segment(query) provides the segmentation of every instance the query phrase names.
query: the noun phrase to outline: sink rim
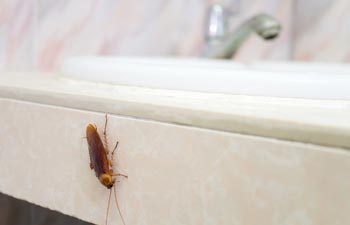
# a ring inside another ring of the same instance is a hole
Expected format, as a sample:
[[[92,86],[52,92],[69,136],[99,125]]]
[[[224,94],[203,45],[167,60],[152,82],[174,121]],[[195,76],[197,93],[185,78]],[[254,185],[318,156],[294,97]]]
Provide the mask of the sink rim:
[[[65,60],[61,67],[61,72],[65,77],[85,80],[97,82],[104,82],[122,85],[137,86],[152,88],[201,92],[223,93],[227,94],[280,97],[296,98],[317,99],[350,100],[350,67],[346,66],[333,64],[329,67],[342,67],[338,72],[330,73],[331,69],[327,72],[322,72],[325,65],[321,64],[320,70],[313,72],[313,68],[318,68],[316,64],[310,64],[309,68],[307,63],[289,63],[284,65],[289,65],[289,70],[281,71],[281,67],[274,70],[273,63],[255,63],[246,64],[232,61],[190,58],[189,59],[177,58],[150,58],[98,57],[78,57]],[[297,68],[296,71],[290,71],[294,64]],[[301,72],[303,67],[305,67],[305,72]],[[266,68],[263,72],[261,68]],[[339,71],[346,71],[341,73]]]

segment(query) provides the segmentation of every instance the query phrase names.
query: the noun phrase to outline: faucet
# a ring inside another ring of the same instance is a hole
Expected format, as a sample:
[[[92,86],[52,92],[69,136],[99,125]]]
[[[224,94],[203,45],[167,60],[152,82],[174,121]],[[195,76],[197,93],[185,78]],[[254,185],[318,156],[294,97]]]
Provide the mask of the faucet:
[[[201,53],[202,57],[210,58],[229,59],[236,53],[243,43],[250,35],[250,34],[255,33],[265,40],[270,40],[276,38],[279,34],[281,30],[281,24],[277,20],[270,16],[266,14],[262,13],[254,16],[246,21],[241,25],[234,31],[229,33],[227,31],[227,23],[226,25],[227,16],[224,9],[221,5],[217,4],[213,4],[208,11],[208,17],[206,35],[206,45],[203,49]]]

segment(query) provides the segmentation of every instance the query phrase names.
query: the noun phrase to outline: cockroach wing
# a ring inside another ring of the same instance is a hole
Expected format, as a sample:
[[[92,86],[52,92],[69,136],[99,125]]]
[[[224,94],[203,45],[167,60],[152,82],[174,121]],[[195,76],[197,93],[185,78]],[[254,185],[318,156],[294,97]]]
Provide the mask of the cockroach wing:
[[[109,172],[109,164],[106,151],[104,147],[103,143],[95,127],[91,124],[89,124],[86,129],[86,135],[87,139],[90,158],[90,168],[93,168],[97,177],[98,177],[102,174],[108,174]]]

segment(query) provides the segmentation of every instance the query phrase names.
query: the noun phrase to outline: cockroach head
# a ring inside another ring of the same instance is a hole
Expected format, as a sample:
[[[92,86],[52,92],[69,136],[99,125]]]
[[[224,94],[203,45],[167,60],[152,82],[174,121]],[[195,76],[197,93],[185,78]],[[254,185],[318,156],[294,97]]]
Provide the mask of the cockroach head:
[[[115,181],[114,180],[111,175],[107,174],[101,174],[99,177],[100,182],[106,187],[109,189],[113,187]]]

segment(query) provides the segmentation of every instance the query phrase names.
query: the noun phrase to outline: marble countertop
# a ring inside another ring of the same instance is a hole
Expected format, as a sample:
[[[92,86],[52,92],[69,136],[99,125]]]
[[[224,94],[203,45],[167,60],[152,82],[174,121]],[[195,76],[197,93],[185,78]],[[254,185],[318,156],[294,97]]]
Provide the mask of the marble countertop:
[[[265,97],[261,96],[248,96],[181,91],[154,89],[137,87],[114,85],[61,78],[58,74],[3,73],[0,76],[0,97],[52,105],[114,114],[156,121],[210,129],[221,131],[238,133],[327,146],[337,147],[346,149],[350,149],[350,101],[319,100]]]

